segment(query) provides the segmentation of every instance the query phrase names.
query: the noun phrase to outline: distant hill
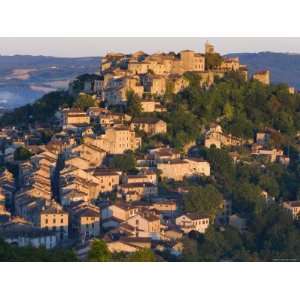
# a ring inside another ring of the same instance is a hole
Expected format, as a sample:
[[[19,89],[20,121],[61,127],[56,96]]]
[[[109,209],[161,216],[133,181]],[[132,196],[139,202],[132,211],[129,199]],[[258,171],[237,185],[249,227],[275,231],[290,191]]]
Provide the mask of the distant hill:
[[[300,54],[281,53],[265,52],[258,53],[235,53],[226,55],[231,57],[238,56],[242,64],[247,64],[250,74],[256,71],[265,69],[269,69],[271,72],[271,81],[274,83],[287,83],[292,86],[300,90]]]
[[[98,71],[100,61],[100,57],[66,58],[62,58],[43,56],[34,56],[24,55],[4,56],[0,56],[0,109],[3,108],[7,109],[17,107],[32,102],[47,93],[59,89],[65,89],[68,85],[69,81],[81,74],[88,73],[94,73]]]

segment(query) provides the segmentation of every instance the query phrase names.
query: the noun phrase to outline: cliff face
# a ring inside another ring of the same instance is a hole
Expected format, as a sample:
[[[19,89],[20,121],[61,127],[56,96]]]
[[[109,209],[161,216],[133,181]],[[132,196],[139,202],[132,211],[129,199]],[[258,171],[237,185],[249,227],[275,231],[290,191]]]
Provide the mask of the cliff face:
[[[242,64],[248,65],[250,75],[259,70],[267,69],[271,71],[271,82],[276,83],[287,83],[291,86],[295,87],[296,89],[300,89],[300,54],[279,53],[267,52],[262,52],[258,53],[236,53],[226,55],[229,57],[233,57],[238,56]]]

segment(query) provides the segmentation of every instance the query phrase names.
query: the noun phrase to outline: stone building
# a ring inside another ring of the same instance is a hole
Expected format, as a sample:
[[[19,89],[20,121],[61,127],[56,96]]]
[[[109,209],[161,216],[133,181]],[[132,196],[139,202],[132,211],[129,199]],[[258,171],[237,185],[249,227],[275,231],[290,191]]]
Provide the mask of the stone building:
[[[72,234],[77,238],[78,238],[82,241],[88,240],[92,238],[100,236],[100,209],[96,206],[89,203],[83,202],[78,202],[73,205],[69,208],[70,214],[70,221],[72,230]]]
[[[158,163],[157,168],[161,173],[162,178],[172,179],[176,181],[182,181],[186,177],[197,176],[201,175],[202,176],[210,176],[210,166],[208,162],[203,160],[190,158],[188,159],[177,160],[173,160],[166,162]]]
[[[180,52],[180,58],[181,64],[183,68],[184,72],[191,71],[200,72],[205,70],[205,59],[204,55],[199,54],[194,52],[194,51],[189,50],[185,50]]]
[[[300,201],[287,201],[283,202],[283,207],[287,209],[291,214],[294,220],[295,219],[299,219],[300,213]]]
[[[96,168],[93,173],[93,174],[99,181],[100,189],[100,193],[103,193],[110,192],[116,189],[120,182],[120,177],[121,172],[118,172],[110,169]]]
[[[164,134],[167,132],[167,123],[162,120],[156,118],[152,118],[148,117],[149,118],[137,118],[133,119],[132,124],[131,122],[130,128],[133,130],[137,129],[142,131],[149,135]]]
[[[195,213],[186,213],[176,218],[176,223],[180,228],[182,230],[186,233],[188,233],[193,230],[201,233],[205,233],[208,228],[210,223],[209,221],[209,217]]]
[[[137,213],[137,214],[127,220],[126,223],[134,227],[137,235],[137,237],[145,237],[150,238],[154,240],[159,240],[161,236],[160,233],[160,229],[161,225],[160,221],[160,217],[153,212],[151,211],[145,210],[145,211]]]
[[[61,241],[67,239],[68,237],[69,220],[69,216],[58,203],[53,200],[40,212],[40,218],[38,223],[38,227],[50,230],[54,230],[56,233],[57,239]]]
[[[72,149],[71,151],[76,154],[83,159],[84,159],[89,162],[90,165],[93,166],[97,167],[97,166],[101,165],[106,155],[106,152],[100,148],[92,144],[87,143],[83,143],[83,144],[77,146]]]
[[[99,148],[103,149],[105,151],[110,154],[123,154],[125,151],[130,150],[134,151],[138,149],[141,145],[141,138],[136,137],[135,132],[131,130],[125,126],[117,126],[119,127],[110,128],[106,129],[105,134],[100,136],[95,139],[90,137],[85,138],[86,143],[94,145]]]
[[[270,71],[268,70],[262,70],[264,71],[260,71],[253,74],[253,79],[258,81],[265,85],[269,85],[270,83]]]
[[[224,58],[221,63],[220,68],[220,69],[228,72],[229,71],[238,71],[240,69],[240,65],[239,58],[237,57],[234,57],[230,58]]]
[[[73,108],[69,109],[64,109],[62,112],[62,123],[64,127],[67,127],[71,125],[83,125],[90,124],[90,117],[84,112],[78,108]]]
[[[245,141],[240,138],[230,135],[232,134],[227,134],[223,133],[222,127],[218,124],[214,124],[206,133],[205,137],[204,146],[208,148],[212,147],[210,146],[215,146],[215,147],[220,149],[222,145],[223,146],[239,146],[245,143],[247,141]]]

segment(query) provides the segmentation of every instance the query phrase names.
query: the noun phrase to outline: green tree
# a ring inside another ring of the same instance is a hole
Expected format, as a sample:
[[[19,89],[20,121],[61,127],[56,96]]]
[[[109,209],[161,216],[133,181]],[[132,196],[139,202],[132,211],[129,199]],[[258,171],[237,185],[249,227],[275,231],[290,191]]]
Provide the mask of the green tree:
[[[136,251],[129,255],[128,260],[128,261],[133,262],[155,262],[155,257],[153,253],[150,249],[143,249]]]
[[[190,212],[195,212],[203,214],[207,214],[213,221],[218,213],[222,208],[223,202],[223,197],[213,185],[208,185],[204,187],[200,187],[194,186],[190,187],[188,194],[184,196],[184,207],[185,211]]]
[[[199,87],[200,83],[200,76],[197,74],[193,72],[185,72],[183,76],[184,76],[184,78],[188,80],[190,88],[191,87]]]
[[[234,113],[234,109],[232,105],[230,104],[231,103],[227,101],[224,107],[224,114],[227,120],[230,121],[232,120]]]
[[[103,240],[94,240],[92,243],[91,248],[88,254],[88,260],[94,262],[106,262],[110,260],[112,256],[106,244]]]
[[[93,97],[87,94],[79,94],[79,95],[76,100],[73,106],[80,109],[85,111],[86,110],[90,107],[98,106],[97,105],[97,100]]]
[[[233,192],[233,206],[234,210],[242,214],[247,217],[252,218],[253,214],[260,214],[265,204],[265,201],[262,195],[262,191],[259,186],[253,184],[248,182],[238,182]]]
[[[206,70],[210,70],[216,68],[220,65],[222,61],[222,57],[217,53],[206,53],[205,56],[205,66]]]
[[[19,161],[24,161],[29,159],[32,155],[32,153],[26,148],[22,146],[20,147],[19,147],[15,150],[14,155],[14,160]]]
[[[111,159],[109,163],[109,167],[120,170],[124,172],[136,172],[136,158],[133,152],[131,151],[126,151],[124,154],[120,155],[116,155]]]
[[[19,247],[14,245],[10,245],[0,238],[0,261],[5,262],[74,262],[78,261],[78,260],[73,250],[59,249],[54,249],[48,250],[44,248],[36,248],[28,246],[26,247]]]
[[[193,261],[199,261],[198,246],[198,245],[197,241],[187,236],[184,236],[182,240],[183,246],[183,253],[182,251],[183,260],[186,261],[190,262]]]
[[[135,117],[140,116],[140,115],[142,111],[142,107],[139,99],[137,95],[131,90],[128,90],[126,94],[127,101],[126,112],[133,117]]]

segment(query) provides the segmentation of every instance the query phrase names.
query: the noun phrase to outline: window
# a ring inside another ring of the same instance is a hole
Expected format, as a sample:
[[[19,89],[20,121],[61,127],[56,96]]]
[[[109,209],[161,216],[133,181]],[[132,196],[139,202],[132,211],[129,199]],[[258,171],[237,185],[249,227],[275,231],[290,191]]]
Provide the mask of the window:
[[[62,223],[64,223],[64,219],[62,217],[61,222]]]
[[[45,222],[45,224],[48,224],[48,219],[46,219]]]

